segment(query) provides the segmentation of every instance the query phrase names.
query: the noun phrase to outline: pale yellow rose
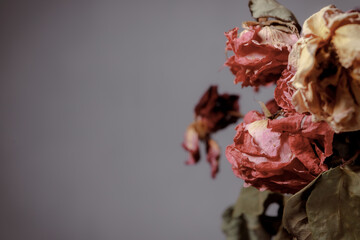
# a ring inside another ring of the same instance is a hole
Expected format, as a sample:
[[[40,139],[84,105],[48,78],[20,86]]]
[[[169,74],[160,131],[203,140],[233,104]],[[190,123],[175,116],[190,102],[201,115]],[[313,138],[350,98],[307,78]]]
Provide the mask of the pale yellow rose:
[[[306,20],[304,24],[302,36],[294,46],[293,51],[290,55],[289,63],[295,65],[296,73],[294,77],[293,84],[296,90],[293,96],[293,104],[298,112],[311,112],[315,121],[326,120],[336,132],[342,132],[360,130],[360,13],[356,11],[344,13],[332,5],[324,8]]]

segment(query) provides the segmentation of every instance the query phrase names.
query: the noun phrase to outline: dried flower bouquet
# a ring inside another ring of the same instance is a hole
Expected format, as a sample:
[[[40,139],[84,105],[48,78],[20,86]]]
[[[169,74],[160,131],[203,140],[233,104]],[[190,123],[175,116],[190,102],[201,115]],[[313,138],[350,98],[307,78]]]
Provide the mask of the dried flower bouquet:
[[[252,87],[256,92],[261,87],[276,84],[274,98],[265,104],[261,102],[262,112],[251,111],[243,116],[239,112],[238,95],[218,94],[216,86],[211,86],[201,98],[195,109],[195,119],[186,130],[183,146],[189,153],[187,164],[195,164],[200,160],[199,141],[205,142],[207,151],[207,159],[211,166],[211,174],[214,178],[219,168],[220,149],[217,143],[211,138],[211,134],[224,128],[242,118],[242,122],[236,126],[236,133],[232,144],[226,148],[225,153],[235,175],[244,180],[245,184],[236,203],[224,211],[222,229],[228,239],[296,239],[300,240],[321,239],[360,239],[360,66],[360,10],[341,11],[332,5],[325,7],[307,19],[304,23],[302,29],[292,12],[274,0],[249,0],[249,8],[255,20],[242,23],[244,30],[238,34],[239,29],[235,28],[225,33],[226,39],[226,51],[231,53],[225,64],[235,76],[234,83],[241,83],[241,87]],[[271,217],[265,214],[266,210],[273,202],[279,205],[277,216]]]

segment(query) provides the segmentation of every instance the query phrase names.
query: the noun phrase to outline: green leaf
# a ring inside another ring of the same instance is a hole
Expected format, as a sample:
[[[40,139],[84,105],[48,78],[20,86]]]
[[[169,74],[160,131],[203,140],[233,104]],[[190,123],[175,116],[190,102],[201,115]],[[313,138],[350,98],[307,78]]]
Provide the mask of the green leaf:
[[[337,167],[322,174],[318,180],[315,187],[311,193],[306,204],[306,207],[310,229],[313,234],[314,239],[324,240],[327,239],[360,239],[360,179],[359,170],[354,171],[348,167]]]
[[[262,192],[257,189],[253,187],[249,187],[245,188],[242,188],[242,189],[239,196],[234,208],[233,216],[236,217],[242,215],[240,214],[245,214],[258,216],[261,215],[264,211],[264,203],[265,201],[268,197],[271,192],[269,191],[264,191]]]

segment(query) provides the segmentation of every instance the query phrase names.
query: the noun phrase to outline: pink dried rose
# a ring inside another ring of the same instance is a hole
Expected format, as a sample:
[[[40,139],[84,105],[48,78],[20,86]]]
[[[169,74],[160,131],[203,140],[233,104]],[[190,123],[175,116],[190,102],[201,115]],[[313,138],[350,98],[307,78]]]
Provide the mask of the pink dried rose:
[[[333,132],[326,122],[312,122],[311,116],[297,113],[290,114],[286,117],[280,117],[276,119],[267,119],[261,114],[255,111],[252,111],[245,115],[243,123],[239,124],[236,128],[237,132],[233,144],[227,147],[225,152],[228,160],[231,163],[234,174],[245,181],[245,186],[253,186],[261,190],[270,190],[275,192],[288,193],[294,193],[300,190],[328,168],[323,161],[332,154],[332,148]]]
[[[204,94],[196,105],[194,110],[195,114],[195,121],[189,125],[185,133],[184,141],[182,145],[185,150],[189,152],[189,158],[186,162],[186,164],[192,165],[197,163],[200,159],[199,141],[203,141],[206,145],[207,159],[211,167],[211,175],[214,179],[219,169],[220,148],[216,142],[211,138],[211,134],[226,127],[231,124],[236,122],[241,116],[238,103],[239,95],[234,95],[226,94],[218,95],[217,86],[210,86],[208,90]]]
[[[282,72],[287,66],[289,53],[293,44],[297,41],[299,36],[296,27],[292,24],[273,20],[262,22],[247,22],[243,23],[244,30],[238,36],[238,28],[235,28],[224,34],[227,38],[226,47],[226,51],[231,51],[235,54],[228,58],[224,65],[229,67],[231,71],[235,76],[234,84],[241,82],[243,86],[254,86],[256,91],[259,86],[266,85],[276,82],[280,77]]]
[[[318,121],[323,120],[329,123],[335,132],[343,132],[360,130],[360,18],[360,13],[357,11],[343,12],[332,5],[324,8],[306,20],[303,27],[303,36],[297,43],[296,52],[292,55],[297,56],[296,66],[297,70],[293,81],[293,85],[296,90],[293,96],[293,103],[298,112],[310,112],[313,116],[314,120]]]

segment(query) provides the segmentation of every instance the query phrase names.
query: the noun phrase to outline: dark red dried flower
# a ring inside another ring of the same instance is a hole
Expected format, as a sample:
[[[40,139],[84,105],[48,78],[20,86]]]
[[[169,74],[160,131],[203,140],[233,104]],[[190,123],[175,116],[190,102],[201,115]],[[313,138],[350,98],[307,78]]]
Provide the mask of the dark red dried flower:
[[[200,119],[205,122],[206,126],[206,132],[211,133],[215,132],[226,127],[231,124],[236,122],[238,119],[240,114],[238,101],[239,97],[238,95],[232,95],[225,93],[221,95],[218,94],[217,86],[210,86],[208,90],[204,94],[199,101],[194,110],[196,117]]]
[[[184,149],[189,152],[189,158],[185,163],[190,165],[195,164],[200,160],[199,140],[206,143],[207,155],[207,159],[211,167],[211,174],[214,179],[219,169],[220,148],[216,142],[212,139],[210,135],[215,132],[226,127],[231,124],[236,122],[241,116],[238,102],[239,96],[237,95],[224,94],[218,95],[217,86],[210,86],[209,88],[200,99],[194,110],[195,112],[195,121],[189,125],[185,133],[185,136],[183,144]]]

